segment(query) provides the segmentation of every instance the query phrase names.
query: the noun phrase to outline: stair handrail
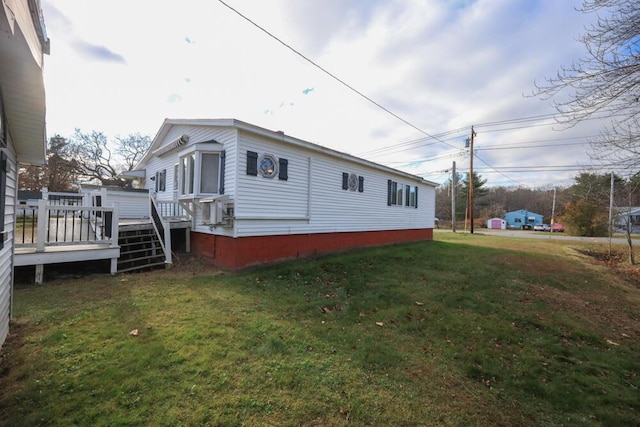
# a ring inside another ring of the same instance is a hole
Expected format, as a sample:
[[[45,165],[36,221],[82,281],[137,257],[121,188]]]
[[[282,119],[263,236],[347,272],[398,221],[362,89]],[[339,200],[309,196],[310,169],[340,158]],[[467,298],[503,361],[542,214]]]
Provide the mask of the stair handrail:
[[[154,193],[150,191],[149,194],[150,206],[151,222],[155,232],[159,239],[160,244],[165,254],[165,262],[168,264],[172,264],[171,238],[170,227],[163,219],[160,213]]]

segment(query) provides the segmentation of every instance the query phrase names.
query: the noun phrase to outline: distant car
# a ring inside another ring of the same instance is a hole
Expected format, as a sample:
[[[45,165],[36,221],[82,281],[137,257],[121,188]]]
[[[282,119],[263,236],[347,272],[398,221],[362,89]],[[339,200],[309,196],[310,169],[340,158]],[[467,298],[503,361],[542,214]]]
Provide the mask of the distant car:
[[[565,227],[561,224],[557,223],[554,223],[551,227],[551,231],[556,232],[563,232],[565,231]]]
[[[533,228],[534,231],[542,231],[547,232],[551,231],[551,226],[547,224],[535,224]]]

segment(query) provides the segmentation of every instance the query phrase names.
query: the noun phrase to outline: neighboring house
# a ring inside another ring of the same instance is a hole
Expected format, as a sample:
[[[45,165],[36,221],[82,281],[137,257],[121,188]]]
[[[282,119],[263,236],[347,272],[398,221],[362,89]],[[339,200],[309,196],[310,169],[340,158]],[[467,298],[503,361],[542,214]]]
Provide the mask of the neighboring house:
[[[17,179],[18,163],[43,164],[45,157],[45,93],[42,69],[43,65],[43,54],[48,53],[49,45],[38,0],[3,0],[0,9],[0,214],[3,219],[0,224],[0,345],[3,343],[8,333],[12,307],[13,281],[14,218],[17,193]]]
[[[526,229],[531,228],[536,225],[543,223],[543,217],[542,215],[525,210],[519,210],[517,211],[509,212],[504,215],[504,219],[507,223],[507,228],[514,229]]]
[[[615,209],[614,226],[619,229],[626,230],[629,224],[631,232],[640,232],[640,207],[620,207]]]
[[[193,219],[190,237],[191,250],[212,260],[215,265],[233,269],[260,263],[358,247],[432,239],[435,214],[435,184],[416,176],[286,135],[232,119],[180,120],[166,119],[148,150],[135,170],[146,171],[146,188],[155,193],[158,201],[178,200]]]
[[[32,209],[27,208],[27,206],[35,206],[42,197],[42,191],[36,191],[18,190],[18,194],[16,202],[16,215],[29,214],[31,213]]]
[[[86,206],[101,206],[105,204],[103,199],[108,200],[107,205],[113,204],[117,204],[120,218],[135,219],[149,218],[149,212],[148,189],[125,189],[113,186],[104,186],[89,184],[80,184],[78,192],[84,196],[83,204]],[[141,198],[140,195],[145,195],[145,198]]]

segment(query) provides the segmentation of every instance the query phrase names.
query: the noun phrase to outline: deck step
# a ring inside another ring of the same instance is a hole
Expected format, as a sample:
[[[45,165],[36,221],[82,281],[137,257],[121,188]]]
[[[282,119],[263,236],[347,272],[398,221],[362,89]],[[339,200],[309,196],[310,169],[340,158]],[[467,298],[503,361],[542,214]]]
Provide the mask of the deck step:
[[[146,269],[156,269],[162,266],[163,267],[165,266],[165,262],[164,261],[150,264],[141,265],[130,267],[123,269],[118,269],[118,273],[123,273]]]
[[[129,272],[154,269],[165,266],[165,254],[161,243],[153,228],[147,229],[138,229],[134,230],[120,231],[118,240],[121,251],[118,263],[118,272]]]
[[[126,243],[119,242],[118,245],[122,250],[127,251],[133,251],[137,249],[143,248],[150,248],[154,247],[158,248],[162,248],[162,245],[160,244],[160,240],[156,239],[153,240],[149,239],[150,240],[140,242],[136,242]]]
[[[131,249],[123,252],[121,247],[121,257],[122,259],[122,255],[129,255],[142,254],[146,252],[151,252],[155,251],[157,254],[154,256],[163,256],[164,258],[164,251],[163,251],[161,246],[157,245],[159,246],[152,247],[148,247],[137,249]]]
[[[147,255],[148,254],[137,254],[137,256],[126,259],[119,259],[118,263],[121,264],[128,262],[141,261],[147,260],[150,259],[159,258],[164,259],[165,257],[164,253],[161,250],[159,253]]]

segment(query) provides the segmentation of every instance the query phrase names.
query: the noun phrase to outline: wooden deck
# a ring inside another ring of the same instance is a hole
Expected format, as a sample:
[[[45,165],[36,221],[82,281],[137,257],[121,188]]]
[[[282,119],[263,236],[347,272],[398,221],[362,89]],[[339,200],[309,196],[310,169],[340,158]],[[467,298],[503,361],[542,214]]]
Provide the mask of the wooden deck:
[[[69,217],[65,218],[50,218],[49,223],[47,244],[38,250],[35,240],[36,230],[25,232],[16,229],[14,257],[14,266],[38,266],[69,262],[110,259],[114,262],[120,255],[120,247],[105,237],[100,239],[90,225],[88,219],[77,217]],[[120,219],[118,226],[118,231],[144,230],[154,228],[150,219],[138,218],[140,219]],[[186,229],[191,226],[191,222],[182,218],[170,218],[166,220],[171,229]],[[112,268],[112,273],[116,272]]]
[[[14,266],[25,266],[60,263],[92,260],[111,259],[120,257],[120,250],[119,246],[113,246],[108,243],[96,243],[94,244],[60,245],[46,247],[41,251],[37,251],[36,246],[19,247],[15,247]]]
[[[115,274],[121,266],[127,263],[132,264],[128,269],[148,267],[147,263],[135,264],[148,258],[147,252],[161,252],[166,264],[172,264],[172,230],[179,229],[185,230],[184,237],[178,232],[177,237],[186,250],[190,251],[190,229],[193,223],[189,211],[176,201],[156,201],[155,195],[145,192],[133,196],[101,187],[100,191],[85,192],[80,196],[75,193],[51,193],[35,202],[16,204],[17,212],[14,231],[14,248],[13,265],[18,266],[36,266],[36,283],[42,283],[44,265],[70,262],[111,259],[111,273]],[[120,218],[121,213],[130,217],[149,215],[149,218]],[[134,244],[131,239],[138,239]],[[141,236],[146,238],[140,242]]]

